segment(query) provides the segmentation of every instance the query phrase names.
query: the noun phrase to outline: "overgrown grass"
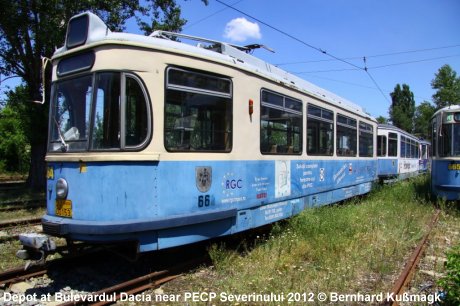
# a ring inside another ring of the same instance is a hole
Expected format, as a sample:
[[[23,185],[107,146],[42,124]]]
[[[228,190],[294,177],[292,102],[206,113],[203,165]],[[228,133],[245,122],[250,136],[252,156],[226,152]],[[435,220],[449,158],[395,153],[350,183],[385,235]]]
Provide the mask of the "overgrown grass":
[[[11,172],[3,171],[0,167],[0,182],[17,181],[22,181],[27,179],[28,175],[27,171],[22,173],[20,172]]]
[[[40,207],[42,208],[20,209],[22,210],[8,211],[0,211],[0,221],[6,221],[25,218],[30,218],[39,217],[43,216],[46,212],[46,208],[44,207]]]
[[[428,177],[419,177],[412,180],[378,188],[366,197],[355,199],[339,205],[307,210],[285,223],[277,223],[267,237],[258,237],[255,242],[243,241],[239,248],[229,247],[222,243],[212,245],[209,252],[215,267],[206,278],[189,277],[188,290],[199,291],[229,292],[233,294],[266,293],[312,292],[369,293],[390,292],[394,277],[402,268],[406,258],[425,233],[426,227],[434,212],[433,205],[427,201],[429,190]]]
[[[2,272],[8,270],[12,268],[15,268],[25,264],[24,260],[18,259],[15,254],[21,247],[20,242],[17,240],[13,241],[5,242],[1,244],[0,245],[0,272]]]

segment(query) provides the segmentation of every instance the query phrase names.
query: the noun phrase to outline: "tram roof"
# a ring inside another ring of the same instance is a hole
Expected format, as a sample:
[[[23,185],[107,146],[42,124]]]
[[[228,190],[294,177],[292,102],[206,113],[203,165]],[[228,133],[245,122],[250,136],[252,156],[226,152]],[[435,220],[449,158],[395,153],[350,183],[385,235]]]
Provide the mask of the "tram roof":
[[[67,31],[66,44],[55,52],[53,58],[57,58],[71,50],[94,44],[109,43],[114,43],[130,45],[139,45],[146,47],[165,50],[213,60],[222,63],[257,74],[277,82],[285,86],[305,93],[334,105],[348,110],[375,121],[373,117],[364,111],[362,107],[350,101],[266,62],[245,52],[255,46],[260,47],[265,47],[261,45],[240,46],[218,41],[176,33],[161,31],[155,31],[149,36],[135,34],[114,32],[110,31],[105,23],[97,16],[89,11],[75,16],[70,19]],[[73,34],[76,37],[86,34],[78,31],[76,26],[72,27],[72,21],[76,20],[80,20],[79,24],[75,23],[81,28],[83,23],[80,21],[87,16],[86,39],[80,44],[76,46],[68,47]],[[199,42],[192,45],[174,40],[172,37]]]
[[[421,139],[404,130],[400,128],[390,124],[386,124],[380,123],[378,125],[378,129],[381,130],[387,130],[396,131],[406,136],[406,137],[410,137],[419,141],[423,139]]]
[[[449,111],[460,111],[460,105],[452,105],[445,107],[441,109],[440,109],[433,114],[432,118],[433,118],[439,114],[439,113]]]

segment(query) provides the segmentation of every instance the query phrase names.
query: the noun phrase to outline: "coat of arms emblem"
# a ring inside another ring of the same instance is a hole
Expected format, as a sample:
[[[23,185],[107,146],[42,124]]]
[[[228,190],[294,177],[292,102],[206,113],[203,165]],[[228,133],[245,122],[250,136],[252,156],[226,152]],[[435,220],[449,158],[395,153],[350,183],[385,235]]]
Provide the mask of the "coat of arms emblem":
[[[209,191],[210,188],[212,183],[212,168],[210,167],[204,167],[200,166],[202,167],[196,167],[196,172],[195,170],[196,176],[196,186],[200,192],[205,192]]]

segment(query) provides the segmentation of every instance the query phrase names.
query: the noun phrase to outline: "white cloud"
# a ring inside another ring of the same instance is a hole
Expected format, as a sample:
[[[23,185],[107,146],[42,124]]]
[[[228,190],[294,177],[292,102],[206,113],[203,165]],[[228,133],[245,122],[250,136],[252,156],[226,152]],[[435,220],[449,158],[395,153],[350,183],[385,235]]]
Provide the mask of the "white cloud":
[[[258,23],[253,23],[244,18],[236,18],[227,23],[224,33],[224,37],[237,42],[243,42],[250,38],[256,39],[260,39],[262,37]]]

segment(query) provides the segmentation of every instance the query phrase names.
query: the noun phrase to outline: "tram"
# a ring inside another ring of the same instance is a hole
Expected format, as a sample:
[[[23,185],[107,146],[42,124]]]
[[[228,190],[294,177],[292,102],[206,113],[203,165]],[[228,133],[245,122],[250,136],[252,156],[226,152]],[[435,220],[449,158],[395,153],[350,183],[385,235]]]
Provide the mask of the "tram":
[[[420,140],[415,136],[401,129],[389,124],[379,124],[378,127],[377,146],[378,166],[378,176],[381,181],[391,181],[404,179],[418,175],[420,171]]]
[[[433,195],[448,200],[460,200],[460,105],[452,105],[439,110],[432,116],[432,152],[431,186]]]
[[[50,104],[49,141],[47,155],[47,211],[42,220],[44,233],[74,241],[101,243],[132,242],[138,252],[154,251],[236,233],[291,217],[306,208],[329,204],[369,192],[377,177],[376,138],[378,123],[359,106],[248,54],[257,45],[241,46],[181,34],[158,31],[148,36],[112,32],[96,15],[88,12],[73,17],[69,22],[65,44],[52,57],[52,91]]]

